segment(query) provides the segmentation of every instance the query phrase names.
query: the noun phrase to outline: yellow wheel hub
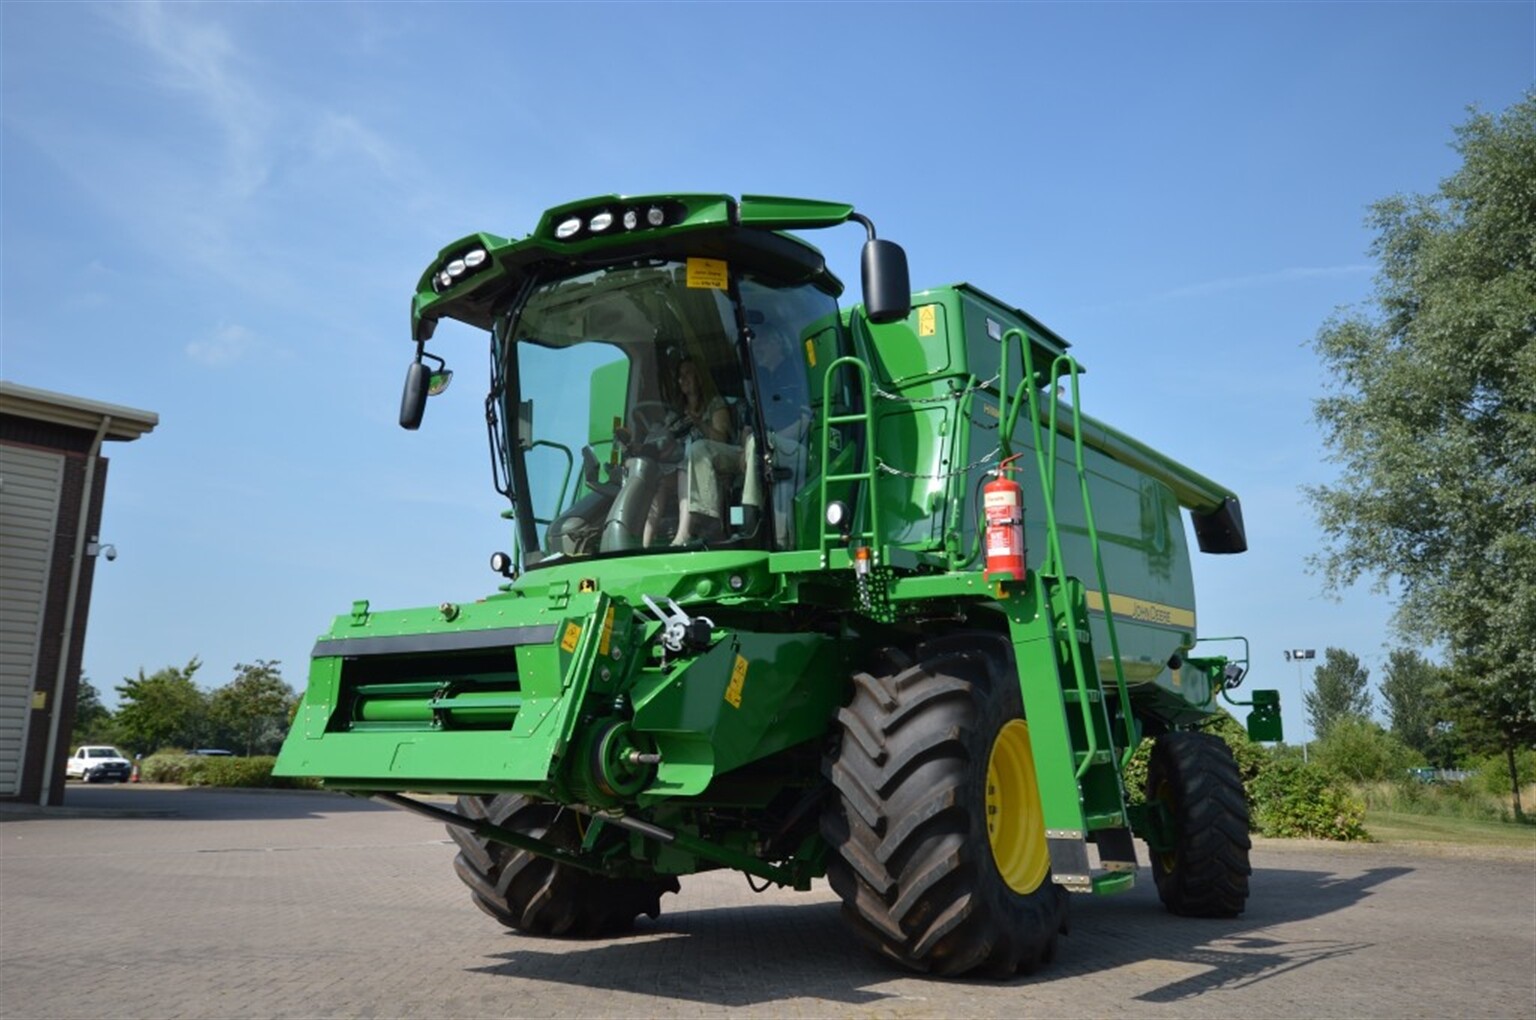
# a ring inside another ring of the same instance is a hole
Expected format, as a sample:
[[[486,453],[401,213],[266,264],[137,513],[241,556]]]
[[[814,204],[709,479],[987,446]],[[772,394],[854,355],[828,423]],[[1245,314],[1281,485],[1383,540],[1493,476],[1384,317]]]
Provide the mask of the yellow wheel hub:
[[[1049,858],[1045,836],[1043,813],[1027,723],[1015,718],[1000,729],[994,741],[987,763],[985,807],[988,840],[999,873],[1014,893],[1029,894],[1040,886],[1049,872]]]

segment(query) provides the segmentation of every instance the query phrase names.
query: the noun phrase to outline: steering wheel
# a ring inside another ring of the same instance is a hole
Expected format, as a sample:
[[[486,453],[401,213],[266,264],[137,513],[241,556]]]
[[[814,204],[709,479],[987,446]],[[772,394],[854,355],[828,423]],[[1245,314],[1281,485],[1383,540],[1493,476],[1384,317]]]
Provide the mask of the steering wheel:
[[[679,414],[669,405],[661,401],[638,401],[630,410],[630,418],[634,425],[633,437],[625,444],[625,457],[636,456],[668,463],[678,460],[681,455],[681,448],[672,427]]]
[[[630,418],[634,425],[635,435],[638,440],[643,443],[654,433],[664,428],[667,419],[672,413],[672,409],[663,401],[648,400],[636,402],[630,410]]]

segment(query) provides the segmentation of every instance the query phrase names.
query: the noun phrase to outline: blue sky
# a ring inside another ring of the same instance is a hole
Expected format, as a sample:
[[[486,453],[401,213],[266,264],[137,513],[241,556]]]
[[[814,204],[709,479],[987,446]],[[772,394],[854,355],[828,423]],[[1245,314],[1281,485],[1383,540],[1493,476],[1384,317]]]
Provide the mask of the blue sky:
[[[802,195],[853,202],[907,249],[916,286],[967,280],[1030,311],[1071,340],[1085,366],[1084,407],[1241,493],[1253,550],[1240,557],[1196,557],[1201,632],[1252,638],[1256,684],[1281,688],[1292,739],[1305,735],[1291,646],[1350,648],[1378,673],[1391,637],[1389,599],[1362,588],[1330,601],[1305,566],[1318,538],[1300,487],[1332,478],[1309,414],[1323,381],[1308,345],[1333,310],[1370,297],[1368,204],[1396,192],[1428,192],[1457,166],[1449,143],[1469,104],[1499,111],[1536,81],[1536,6],[1530,3],[1298,4],[8,4],[3,4],[3,327],[0,372],[13,382],[156,411],[162,425],[137,443],[114,445],[102,535],[121,555],[97,570],[85,672],[110,700],[121,677],[201,657],[205,685],[225,683],[237,662],[276,658],[300,688],[312,640],[357,597],[382,607],[469,600],[493,587],[486,557],[511,543],[490,478],[481,413],[485,344],[468,329],[444,327],[433,345],[460,373],[415,435],[394,426],[408,343],[407,302],[418,275],[440,246],[475,229],[521,236],[547,207],[595,194],[688,190]],[[857,281],[857,229],[815,237],[845,281]]]

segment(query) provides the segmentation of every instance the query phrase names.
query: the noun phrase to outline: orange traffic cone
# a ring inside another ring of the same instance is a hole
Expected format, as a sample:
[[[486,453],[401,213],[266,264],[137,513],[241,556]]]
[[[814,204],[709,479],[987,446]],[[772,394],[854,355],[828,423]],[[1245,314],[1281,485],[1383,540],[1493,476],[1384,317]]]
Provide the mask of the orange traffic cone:
[[[131,773],[129,779],[129,783],[136,783],[140,782],[140,769],[139,765],[136,761],[132,767]]]

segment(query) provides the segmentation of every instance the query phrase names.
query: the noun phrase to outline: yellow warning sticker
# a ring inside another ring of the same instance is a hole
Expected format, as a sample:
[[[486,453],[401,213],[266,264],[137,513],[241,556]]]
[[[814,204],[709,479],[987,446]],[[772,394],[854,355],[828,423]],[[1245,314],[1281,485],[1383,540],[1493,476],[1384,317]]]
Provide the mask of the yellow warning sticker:
[[[745,678],[748,668],[748,661],[739,654],[735,659],[730,681],[725,691],[724,699],[734,707],[740,709]]]
[[[927,305],[918,307],[918,334],[925,337],[936,335],[937,330],[936,319],[936,305]]]
[[[577,624],[573,622],[567,624],[560,643],[561,650],[569,653],[574,651],[581,635],[581,627]]]
[[[686,265],[686,286],[691,289],[709,289],[726,290],[728,286],[728,263],[723,260],[700,258],[688,258]]]
[[[603,656],[608,655],[613,631],[615,608],[610,605],[605,615],[600,635],[599,654]]]
[[[814,339],[806,339],[804,343],[807,361],[810,367],[816,367],[816,352]]]

